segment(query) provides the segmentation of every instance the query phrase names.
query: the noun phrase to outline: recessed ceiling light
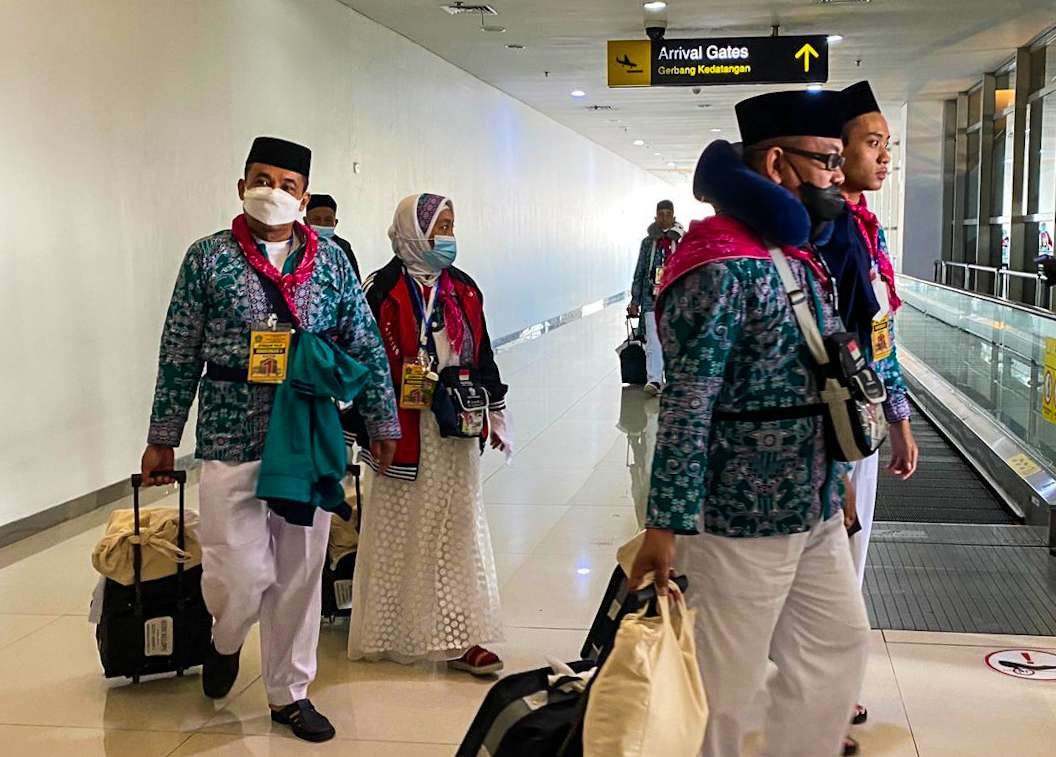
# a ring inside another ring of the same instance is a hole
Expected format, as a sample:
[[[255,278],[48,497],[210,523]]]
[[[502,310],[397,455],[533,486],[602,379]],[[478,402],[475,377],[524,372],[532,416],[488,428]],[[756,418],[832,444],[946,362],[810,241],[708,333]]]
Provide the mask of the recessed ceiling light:
[[[667,165],[668,168],[674,168],[676,167],[676,163],[672,162],[668,162]]]
[[[523,50],[527,47],[522,44],[511,43],[506,45],[507,49],[514,50]]]
[[[506,27],[486,25],[482,25],[481,28],[482,31],[492,33],[504,33],[507,31]]]
[[[821,92],[823,88],[821,84],[811,84],[807,86],[807,91],[812,93]]]
[[[722,129],[720,128],[713,128],[709,131],[711,131],[711,133],[721,133]]]
[[[652,154],[656,157],[661,157],[661,153],[659,152],[655,152]]]
[[[586,92],[577,88],[576,90],[571,91],[570,95],[573,97],[580,98],[586,96]]]
[[[632,142],[636,146],[644,146],[645,144],[644,140],[638,139],[637,139]]]
[[[663,10],[667,7],[667,3],[661,0],[650,0],[652,1],[643,2],[643,7],[645,10],[654,12]]]
[[[828,35],[827,40],[828,44],[837,44],[843,41],[844,37],[838,34]]]

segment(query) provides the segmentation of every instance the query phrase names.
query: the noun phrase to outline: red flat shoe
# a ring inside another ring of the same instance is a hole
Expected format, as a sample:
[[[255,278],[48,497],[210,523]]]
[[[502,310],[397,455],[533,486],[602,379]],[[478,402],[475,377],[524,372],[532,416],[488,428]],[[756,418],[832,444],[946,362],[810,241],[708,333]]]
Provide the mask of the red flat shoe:
[[[494,674],[503,669],[503,664],[500,658],[490,651],[479,646],[474,646],[458,659],[447,662],[451,669],[467,672],[475,676],[486,676]]]

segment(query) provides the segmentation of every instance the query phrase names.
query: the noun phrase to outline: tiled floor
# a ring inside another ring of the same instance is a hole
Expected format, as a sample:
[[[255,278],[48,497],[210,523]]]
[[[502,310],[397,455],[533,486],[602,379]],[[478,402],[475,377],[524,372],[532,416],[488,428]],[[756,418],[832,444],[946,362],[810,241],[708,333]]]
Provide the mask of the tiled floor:
[[[320,646],[320,676],[311,693],[316,704],[336,722],[339,741],[317,746],[303,744],[272,728],[266,713],[255,634],[245,646],[241,676],[229,699],[215,703],[201,696],[197,674],[130,685],[102,678],[87,611],[94,580],[88,557],[106,514],[97,512],[0,553],[0,754],[12,757],[211,755],[349,755],[353,757],[428,757],[452,754],[488,685],[435,668],[351,663],[344,657],[345,625],[325,626]],[[612,568],[615,547],[637,532],[644,470],[633,463],[646,460],[651,446],[642,431],[655,427],[656,404],[634,391],[621,392],[614,349],[624,331],[618,306],[502,352],[499,361],[512,387],[510,400],[518,433],[518,452],[512,467],[490,452],[485,463],[485,487],[503,595],[508,640],[498,647],[511,671],[541,666],[548,657],[574,659]],[[874,631],[864,700],[871,712],[869,725],[854,729],[866,755],[941,757],[1039,756],[1052,754],[1056,736],[1056,682],[1021,680],[992,672],[982,662],[987,651],[1011,647],[1056,649],[1056,639]]]

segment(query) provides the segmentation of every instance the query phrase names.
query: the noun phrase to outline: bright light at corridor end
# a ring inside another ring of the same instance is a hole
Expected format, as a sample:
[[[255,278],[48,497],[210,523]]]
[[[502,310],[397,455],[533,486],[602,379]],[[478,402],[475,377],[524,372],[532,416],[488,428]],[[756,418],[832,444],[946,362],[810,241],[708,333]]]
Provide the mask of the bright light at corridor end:
[[[570,96],[577,98],[581,98],[586,96],[585,91],[578,89],[571,91]]]
[[[644,146],[645,144],[644,140],[638,139],[637,139],[632,142],[636,146]]]
[[[643,2],[643,8],[648,11],[659,11],[663,10],[667,7],[667,3],[660,0],[652,0],[654,1]]]

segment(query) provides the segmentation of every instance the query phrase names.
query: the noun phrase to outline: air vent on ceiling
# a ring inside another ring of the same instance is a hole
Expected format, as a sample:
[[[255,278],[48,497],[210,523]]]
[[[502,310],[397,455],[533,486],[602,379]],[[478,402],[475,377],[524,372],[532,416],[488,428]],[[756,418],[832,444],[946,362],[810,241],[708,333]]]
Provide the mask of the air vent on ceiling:
[[[609,105],[591,105],[587,106],[587,110],[596,112],[599,111],[612,112],[617,110],[615,106]]]
[[[452,4],[442,6],[442,9],[450,15],[471,14],[489,15],[496,16],[500,14],[491,6],[484,4],[467,4],[460,2],[456,2]]]
[[[868,4],[873,0],[813,0],[813,4],[826,5],[847,5]]]

